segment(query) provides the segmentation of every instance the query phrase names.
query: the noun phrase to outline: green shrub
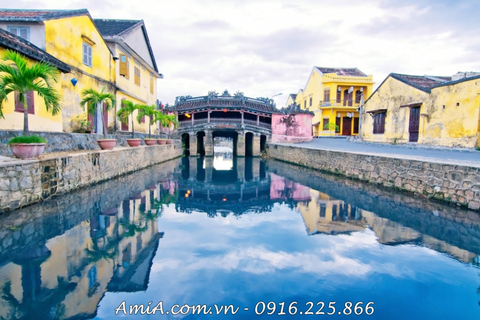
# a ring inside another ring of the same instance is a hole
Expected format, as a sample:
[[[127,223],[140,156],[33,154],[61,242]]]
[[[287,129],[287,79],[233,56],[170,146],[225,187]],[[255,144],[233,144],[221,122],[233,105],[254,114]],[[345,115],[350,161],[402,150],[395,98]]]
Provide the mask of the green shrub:
[[[49,142],[44,138],[39,136],[17,136],[8,141],[8,144],[17,143],[45,143]]]

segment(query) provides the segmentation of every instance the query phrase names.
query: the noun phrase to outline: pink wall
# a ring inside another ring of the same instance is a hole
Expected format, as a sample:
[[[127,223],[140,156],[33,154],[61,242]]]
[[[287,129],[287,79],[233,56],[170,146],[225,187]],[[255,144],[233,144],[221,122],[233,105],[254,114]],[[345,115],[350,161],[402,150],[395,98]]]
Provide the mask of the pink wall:
[[[270,197],[272,200],[276,200],[280,199],[285,200],[291,199],[297,201],[311,201],[310,188],[301,184],[294,182],[283,177],[277,175],[273,173],[270,173],[271,182],[270,189]]]
[[[272,114],[272,142],[297,142],[310,141],[313,139],[312,134],[312,121],[313,115],[309,114],[292,114],[288,115],[280,114]]]

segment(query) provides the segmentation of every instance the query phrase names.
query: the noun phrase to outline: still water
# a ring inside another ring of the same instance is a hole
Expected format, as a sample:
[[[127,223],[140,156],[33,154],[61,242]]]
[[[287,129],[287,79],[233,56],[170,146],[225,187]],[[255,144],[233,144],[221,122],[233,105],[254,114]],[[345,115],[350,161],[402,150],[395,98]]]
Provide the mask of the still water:
[[[480,319],[480,220],[478,212],[466,211],[376,188],[370,185],[325,175],[279,162],[226,156],[209,158],[185,158],[172,161],[36,205],[0,216],[0,319],[115,319],[119,318],[174,319],[252,319],[256,318],[333,319]]]

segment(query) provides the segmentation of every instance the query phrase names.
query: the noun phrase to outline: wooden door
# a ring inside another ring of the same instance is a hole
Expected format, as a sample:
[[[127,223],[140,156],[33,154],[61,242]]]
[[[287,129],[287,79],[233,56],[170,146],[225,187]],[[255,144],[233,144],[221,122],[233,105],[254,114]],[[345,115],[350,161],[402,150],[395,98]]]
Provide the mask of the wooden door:
[[[353,93],[349,92],[349,89],[345,89],[347,90],[344,90],[344,100],[343,105],[345,106],[349,105],[347,106],[352,106],[352,94]]]
[[[349,136],[351,135],[351,132],[352,118],[346,117],[344,117],[343,120],[342,135]]]
[[[418,141],[419,127],[420,111],[420,107],[414,107],[410,108],[409,131],[409,141],[412,142],[416,142]]]

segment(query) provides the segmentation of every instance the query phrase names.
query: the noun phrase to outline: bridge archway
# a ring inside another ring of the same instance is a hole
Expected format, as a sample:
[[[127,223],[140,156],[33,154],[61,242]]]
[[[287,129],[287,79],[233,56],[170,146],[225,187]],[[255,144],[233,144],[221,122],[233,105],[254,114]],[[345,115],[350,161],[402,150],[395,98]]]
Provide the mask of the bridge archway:
[[[248,131],[245,135],[245,155],[246,157],[250,157],[253,156],[253,141],[254,137],[253,133],[249,132]]]
[[[182,145],[183,149],[183,153],[185,156],[189,156],[190,154],[190,135],[187,133],[183,133],[181,137]]]
[[[266,151],[266,145],[267,139],[266,135],[261,135],[260,138],[260,153],[262,153]]]
[[[197,137],[197,142],[196,151],[197,155],[201,156],[205,156],[206,152],[205,151],[205,138],[206,134],[205,131],[198,131],[196,135]]]
[[[238,155],[237,149],[238,141],[238,134],[236,131],[226,130],[218,130],[212,132],[212,145],[213,147],[214,140],[216,137],[220,137],[231,138],[232,140],[233,157]]]

